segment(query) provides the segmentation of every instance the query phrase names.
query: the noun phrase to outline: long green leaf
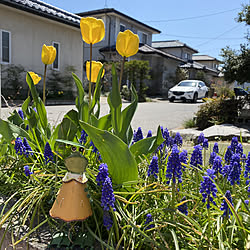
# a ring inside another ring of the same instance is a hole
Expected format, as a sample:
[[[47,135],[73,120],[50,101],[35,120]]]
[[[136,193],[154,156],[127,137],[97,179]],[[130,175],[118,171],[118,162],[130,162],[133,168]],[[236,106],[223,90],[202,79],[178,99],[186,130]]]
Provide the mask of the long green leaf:
[[[137,108],[138,102],[138,97],[135,89],[133,85],[132,86],[131,91],[133,100],[131,104],[125,108],[122,112],[122,126],[121,130],[118,135],[123,141],[129,145],[131,141],[130,131],[131,127],[130,125],[133,117]]]
[[[147,156],[148,155],[154,152],[160,144],[161,145],[164,141],[164,139],[163,139],[160,126],[159,126],[157,131],[157,135],[156,136],[143,139],[131,145],[130,150],[134,155],[136,159],[136,160],[138,164],[141,160],[140,156],[145,155]]]
[[[26,76],[27,82],[27,83],[31,91],[32,96],[36,107],[38,116],[39,116],[39,120],[45,132],[47,130],[48,122],[47,117],[47,113],[43,102],[40,97],[39,97],[32,79],[29,73],[27,71],[27,78]]]
[[[120,132],[122,127],[122,118],[121,111],[122,103],[119,88],[118,86],[117,75],[114,64],[112,66],[112,89],[108,97],[108,103],[110,107],[111,115],[111,120],[112,126],[116,135],[119,135]]]
[[[72,73],[73,78],[75,82],[78,92],[78,99],[77,97],[78,102],[76,106],[77,106],[78,110],[79,112],[80,110],[80,108],[82,104],[84,101],[84,95],[85,95],[82,83],[80,79],[78,78],[76,74]]]
[[[100,117],[102,118],[97,119],[95,115],[91,114],[91,125],[92,125],[97,128],[104,130],[108,130],[111,126],[111,114],[107,114],[107,115]]]
[[[98,74],[98,75],[95,88],[94,94],[91,102],[91,106],[90,113],[92,113],[92,111],[93,111],[96,104],[100,99],[101,89],[101,77],[103,70],[103,65]]]
[[[15,125],[8,121],[3,121],[5,120],[0,119],[0,132],[6,140],[8,142],[9,142],[16,137],[13,135],[24,137],[26,137],[27,140],[31,140],[29,134],[23,129],[18,126]]]
[[[107,131],[98,129],[84,122],[80,121],[81,126],[87,133],[99,151],[101,155],[102,159],[108,166],[109,170],[112,180],[115,184],[122,184],[123,182],[137,180],[138,178],[138,173],[137,164],[127,145],[119,138],[111,133]]]

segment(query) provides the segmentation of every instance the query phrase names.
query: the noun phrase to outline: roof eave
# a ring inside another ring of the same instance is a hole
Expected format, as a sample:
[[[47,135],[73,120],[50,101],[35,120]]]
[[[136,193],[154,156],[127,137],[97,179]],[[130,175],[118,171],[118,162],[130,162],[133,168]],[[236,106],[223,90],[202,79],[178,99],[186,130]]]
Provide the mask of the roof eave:
[[[78,15],[82,17],[97,15],[104,14],[112,13],[130,20],[137,23],[138,24],[144,26],[146,28],[151,30],[153,34],[160,34],[161,32],[161,31],[150,26],[135,19],[125,14],[118,11],[113,8],[106,8],[102,9],[90,11],[78,13],[75,14]]]

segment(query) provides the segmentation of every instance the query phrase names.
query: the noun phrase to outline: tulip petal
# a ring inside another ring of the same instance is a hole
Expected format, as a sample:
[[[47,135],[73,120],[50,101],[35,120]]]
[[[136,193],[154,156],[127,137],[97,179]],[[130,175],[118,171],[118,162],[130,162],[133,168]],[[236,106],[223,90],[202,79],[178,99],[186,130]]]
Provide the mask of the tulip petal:
[[[92,61],[91,76],[91,82],[96,82],[97,80],[97,79],[99,72],[103,65],[101,62]],[[87,61],[86,66],[86,72],[88,80],[90,79],[89,72],[90,74],[90,63],[91,62]],[[103,70],[101,78],[102,77],[104,76],[104,70]]]

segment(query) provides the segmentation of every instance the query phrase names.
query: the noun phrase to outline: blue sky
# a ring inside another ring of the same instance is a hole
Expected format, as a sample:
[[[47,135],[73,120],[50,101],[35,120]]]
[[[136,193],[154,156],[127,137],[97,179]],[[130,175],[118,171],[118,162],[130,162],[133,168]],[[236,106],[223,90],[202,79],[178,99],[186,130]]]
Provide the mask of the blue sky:
[[[221,60],[220,54],[221,48],[228,46],[234,49],[239,49],[241,43],[247,42],[245,38],[247,31],[245,24],[236,22],[237,13],[242,9],[242,4],[249,4],[250,0],[212,0],[208,1],[200,0],[174,0],[170,1],[164,0],[150,0],[152,1],[140,0],[72,0],[68,1],[64,0],[44,0],[45,2],[73,13],[76,13],[105,8],[103,7],[114,8],[121,12],[160,30],[161,34],[152,36],[154,41],[175,40],[179,40],[198,50],[200,54],[207,54],[215,57]]]

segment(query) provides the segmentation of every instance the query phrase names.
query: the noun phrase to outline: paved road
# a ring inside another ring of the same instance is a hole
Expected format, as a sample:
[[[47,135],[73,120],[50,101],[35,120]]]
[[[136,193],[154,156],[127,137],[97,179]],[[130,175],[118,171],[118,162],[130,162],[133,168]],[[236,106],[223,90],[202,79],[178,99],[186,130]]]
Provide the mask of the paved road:
[[[160,125],[169,129],[179,128],[183,126],[183,122],[188,119],[192,118],[195,112],[197,112],[198,108],[203,102],[199,101],[195,104],[191,103],[186,103],[178,102],[170,103],[167,101],[153,100],[153,102],[139,103],[136,113],[133,119],[132,124],[133,129],[137,129],[141,125],[144,134],[146,135],[148,130],[151,129],[154,135],[156,133],[158,125]],[[72,109],[76,109],[74,105],[65,105],[63,106],[46,106],[49,121],[52,125],[56,125],[58,123],[62,120],[65,113]],[[101,115],[109,113],[109,107],[107,103],[106,99],[102,99],[101,108]],[[1,115],[3,119],[6,119],[9,113],[15,109],[13,108],[10,109],[6,108],[2,108]],[[129,104],[127,103],[123,103],[123,109]]]

